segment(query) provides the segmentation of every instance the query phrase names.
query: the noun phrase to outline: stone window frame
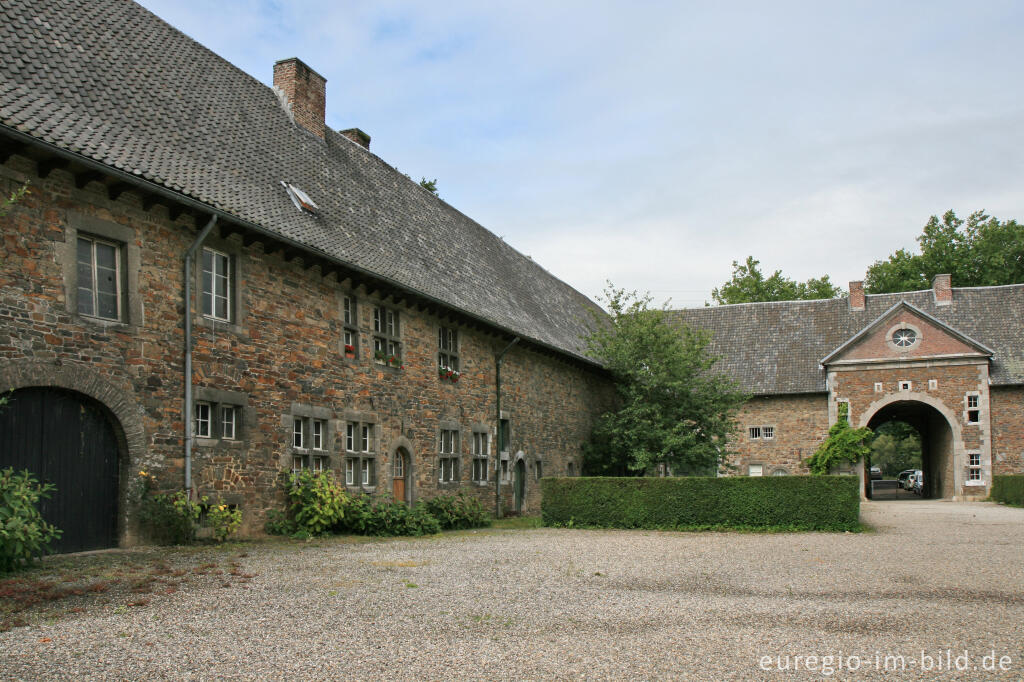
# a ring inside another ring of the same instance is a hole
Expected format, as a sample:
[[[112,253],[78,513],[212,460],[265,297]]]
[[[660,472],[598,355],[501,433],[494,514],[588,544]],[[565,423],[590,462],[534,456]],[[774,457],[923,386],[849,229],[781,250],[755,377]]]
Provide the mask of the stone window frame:
[[[910,322],[902,321],[890,327],[885,334],[885,340],[887,347],[891,350],[902,353],[919,346],[923,338],[921,329],[916,325]],[[904,346],[897,345],[894,340],[893,335],[901,329],[909,329],[915,333],[915,339],[910,345]]]
[[[749,477],[763,477],[766,466],[763,462],[757,461],[747,462],[747,470],[746,475]],[[757,474],[753,473],[753,469],[755,467],[759,468]]]
[[[57,259],[62,268],[66,310],[75,322],[105,327],[138,328],[143,322],[143,310],[142,299],[139,293],[140,249],[136,242],[136,230],[128,226],[76,212],[69,212],[64,234],[64,244],[58,244],[56,250]],[[114,244],[118,247],[119,281],[119,319],[115,320],[78,313],[77,249],[79,236]]]
[[[334,453],[335,433],[335,422],[331,408],[302,403],[293,403],[289,412],[284,418],[289,436],[288,443],[289,467],[293,474],[308,468],[315,472],[331,470]],[[321,448],[313,448],[313,437],[314,423],[321,423]],[[301,446],[296,444],[296,435],[301,437]],[[296,425],[300,430],[296,432]]]
[[[461,429],[457,421],[447,420],[441,420],[436,431],[437,443],[437,474],[435,478],[439,488],[456,487],[461,483],[462,467],[462,446]],[[445,449],[445,433],[452,434],[449,449]],[[448,467],[449,478],[445,478],[445,462],[448,462]]]
[[[928,390],[931,391],[938,390],[938,379],[928,379]]]
[[[246,280],[245,252],[242,246],[228,239],[223,239],[211,234],[203,242],[197,252],[193,265],[193,323],[196,328],[209,329],[217,333],[228,332],[241,336],[246,334],[245,320],[248,314]],[[228,256],[230,261],[229,298],[229,320],[224,320],[203,315],[203,255],[207,249]]]
[[[909,380],[899,380],[897,384],[898,391],[906,391],[908,392],[913,391],[913,381]]]
[[[449,370],[461,375],[461,364],[460,360],[461,352],[460,344],[461,340],[458,328],[454,326],[448,326],[442,323],[438,325],[438,340],[436,356],[439,373],[439,380],[451,380],[440,374],[440,370]]]
[[[746,427],[747,433],[747,439],[750,441],[775,440],[776,427],[772,424],[761,424],[759,425],[751,425]]]
[[[783,467],[774,467],[768,475],[773,477],[776,476],[786,476],[790,475],[788,470]]]
[[[359,317],[359,302],[354,292],[342,292],[339,303],[340,309],[340,316],[342,323],[342,332],[340,341],[342,354],[346,357],[352,359],[358,359],[360,346]],[[352,351],[348,350],[351,345]]]
[[[472,463],[471,480],[474,484],[486,486],[488,482],[490,473],[490,464],[491,439],[489,429],[486,425],[480,424],[476,424],[471,427],[471,451]],[[483,478],[478,477],[480,466],[482,462],[483,474]],[[482,453],[478,445],[482,442],[483,444]]]
[[[539,482],[543,476],[542,469],[543,471],[543,462],[542,458],[539,454],[534,461],[534,466],[535,480]]]
[[[397,369],[402,365],[402,342],[401,338],[402,324],[401,311],[397,308],[378,303],[373,309],[372,319],[373,339],[373,360],[377,365]],[[392,316],[390,330],[387,318],[388,314]],[[389,363],[389,357],[395,357],[395,363]]]
[[[882,393],[884,390],[884,386],[883,382],[874,382],[874,392],[877,393]]]
[[[982,408],[981,405],[981,393],[978,391],[967,391],[964,396],[964,422],[969,425],[980,425]]]
[[[210,431],[208,436],[199,436],[193,426],[194,442],[199,447],[222,446],[244,447],[247,436],[253,425],[253,413],[249,405],[248,393],[219,389],[211,387],[198,386],[193,388],[195,406],[202,404],[210,406],[209,422]],[[224,437],[223,411],[226,407],[233,409],[234,424],[233,437]],[[195,415],[193,415],[193,424],[195,424]]]
[[[966,471],[964,485],[969,486],[984,486],[983,473],[982,456],[980,451],[970,451],[965,453],[966,463],[965,467]]]
[[[379,419],[376,414],[350,411],[343,416],[344,426],[342,434],[342,449],[344,461],[344,469],[343,474],[346,487],[353,490],[361,490],[367,492],[374,492],[378,484],[379,471],[378,462],[381,445],[379,429]],[[364,430],[366,428],[366,444],[363,450]],[[364,472],[368,474],[368,480],[364,484]]]

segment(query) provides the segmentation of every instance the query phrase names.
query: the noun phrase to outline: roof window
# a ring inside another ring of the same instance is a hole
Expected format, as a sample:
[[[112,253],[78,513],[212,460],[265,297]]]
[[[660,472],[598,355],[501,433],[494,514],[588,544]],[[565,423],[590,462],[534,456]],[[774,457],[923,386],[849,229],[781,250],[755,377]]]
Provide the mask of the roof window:
[[[318,207],[304,191],[293,185],[282,180],[281,183],[286,190],[294,205],[300,210],[316,215],[318,212]]]

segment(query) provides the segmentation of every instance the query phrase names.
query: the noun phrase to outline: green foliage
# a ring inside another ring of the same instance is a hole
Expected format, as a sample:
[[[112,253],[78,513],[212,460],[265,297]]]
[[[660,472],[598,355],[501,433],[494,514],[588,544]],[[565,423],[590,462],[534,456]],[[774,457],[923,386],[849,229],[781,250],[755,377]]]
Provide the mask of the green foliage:
[[[289,519],[294,522],[296,530],[303,531],[312,536],[325,535],[341,522],[345,515],[345,508],[348,498],[341,486],[330,472],[314,472],[309,469],[304,469],[298,474],[290,474],[286,491],[289,499]]]
[[[214,539],[219,542],[224,542],[226,539],[237,531],[241,524],[242,518],[242,511],[236,507],[221,503],[222,504],[212,505],[207,509],[207,520],[209,525],[213,530]]]
[[[402,502],[386,501],[374,501],[367,494],[350,497],[344,521],[336,530],[340,532],[349,532],[354,534],[374,536],[419,536],[438,533],[441,529],[440,523],[420,504],[410,507]]]
[[[949,273],[955,286],[985,286],[1024,283],[1024,227],[1013,220],[1002,222],[979,211],[974,212],[965,220],[958,218],[951,209],[945,213],[941,220],[935,215],[930,218],[917,239],[921,252],[916,254],[900,248],[885,261],[878,261],[868,268],[865,288],[870,294],[928,289],[935,275]]]
[[[894,477],[906,469],[922,469],[921,442],[920,436],[914,428],[904,422],[892,421],[884,424],[875,430],[871,445],[870,464],[879,467],[884,475]]]
[[[719,304],[728,304],[775,301],[805,300],[835,298],[843,294],[842,288],[832,284],[827,274],[820,278],[812,278],[804,282],[796,282],[783,276],[781,270],[776,270],[767,280],[758,268],[760,262],[749,255],[744,264],[733,260],[733,273],[730,281],[712,291],[712,299]]]
[[[274,509],[267,512],[264,528],[265,532],[270,535],[291,535],[297,532],[298,528],[294,521],[290,519],[285,511]]]
[[[542,513],[545,526],[670,529],[686,530],[726,528],[751,529],[822,530],[859,530],[859,484],[857,478],[849,476],[775,476],[769,477],[732,477],[598,478],[576,477],[542,479]]]
[[[0,217],[4,217],[11,206],[19,201],[29,193],[29,183],[27,181],[15,190],[6,198],[0,201]]]
[[[604,294],[610,318],[595,316],[587,342],[587,354],[602,363],[612,375],[618,400],[618,408],[600,416],[584,449],[584,467],[589,474],[639,475],[664,465],[677,470],[713,470],[724,453],[727,441],[734,428],[734,415],[747,396],[738,390],[736,384],[712,369],[717,359],[708,353],[709,333],[684,326],[676,327],[668,324],[666,308],[650,309],[650,297],[615,289],[610,285]]]
[[[427,190],[436,195],[438,194],[437,185],[437,179],[429,180],[422,176],[420,183],[419,181],[420,186]]]
[[[0,469],[0,572],[12,571],[45,554],[50,543],[61,536],[62,531],[44,520],[38,508],[39,500],[49,497],[56,487],[49,483],[40,484],[29,470],[17,472],[12,468]]]
[[[437,519],[442,530],[451,530],[466,529],[490,526],[492,522],[491,518],[477,498],[468,495],[462,492],[455,495],[440,495],[424,502],[424,509]]]
[[[156,477],[142,470],[129,498],[137,507],[138,520],[142,529],[151,540],[157,543],[166,545],[191,544],[195,540],[198,521],[203,507],[208,501],[205,496],[197,500],[192,500],[187,492],[182,490],[171,493],[152,492],[156,489]]]
[[[821,475],[828,474],[833,467],[845,462],[854,463],[869,456],[871,452],[870,443],[874,433],[868,428],[853,429],[848,424],[848,409],[846,403],[840,403],[838,419],[834,425],[830,428],[827,439],[821,444],[813,456],[807,459],[806,463],[813,475]]]
[[[991,499],[996,502],[1016,506],[1020,506],[1024,507],[1024,475],[995,475],[993,478],[993,485],[991,491]]]

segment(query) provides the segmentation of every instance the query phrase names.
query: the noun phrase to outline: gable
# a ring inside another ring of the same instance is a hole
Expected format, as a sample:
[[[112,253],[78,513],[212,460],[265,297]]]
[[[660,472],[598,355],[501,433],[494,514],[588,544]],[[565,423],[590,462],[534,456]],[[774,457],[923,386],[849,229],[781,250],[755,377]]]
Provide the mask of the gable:
[[[822,360],[822,364],[840,364],[894,360],[910,360],[948,358],[978,358],[991,357],[992,351],[946,324],[903,301],[901,301]]]

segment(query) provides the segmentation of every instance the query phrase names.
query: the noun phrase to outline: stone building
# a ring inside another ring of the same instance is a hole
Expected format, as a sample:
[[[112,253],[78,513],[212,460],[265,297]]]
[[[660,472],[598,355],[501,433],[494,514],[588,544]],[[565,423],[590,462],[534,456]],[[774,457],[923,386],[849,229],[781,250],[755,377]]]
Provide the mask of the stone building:
[[[807,473],[804,461],[813,453],[837,418],[839,403],[846,403],[852,427],[876,427],[893,419],[911,424],[921,435],[927,496],[936,498],[975,499],[987,497],[993,474],[1024,473],[1024,284],[995,287],[953,288],[949,275],[938,275],[931,290],[866,296],[862,282],[851,282],[849,297],[826,300],[756,303],[672,311],[671,320],[712,331],[711,351],[722,357],[719,366],[753,396],[741,411],[734,445],[725,472],[743,475],[778,475]],[[863,462],[857,469],[863,479]]]
[[[370,136],[355,128],[338,132],[325,126],[326,80],[297,58],[274,64],[274,88],[266,87],[136,4],[122,0],[12,1],[0,5],[0,190],[5,196],[28,181],[32,192],[2,217],[0,276],[0,387],[14,389],[0,417],[0,466],[28,466],[59,487],[46,512],[65,528],[64,551],[132,542],[126,493],[141,470],[154,473],[166,489],[185,487],[243,509],[246,532],[258,532],[267,510],[278,505],[281,470],[330,469],[353,493],[364,492],[411,502],[444,492],[466,490],[493,505],[497,476],[507,509],[538,510],[540,476],[578,472],[580,445],[611,395],[605,373],[581,353],[581,337],[592,302],[370,152]],[[501,367],[501,412],[496,391],[496,356],[508,348]]]

